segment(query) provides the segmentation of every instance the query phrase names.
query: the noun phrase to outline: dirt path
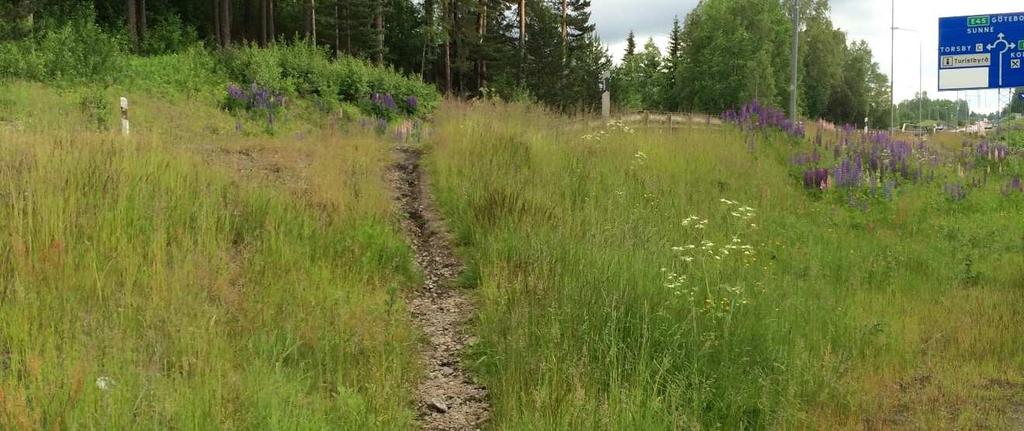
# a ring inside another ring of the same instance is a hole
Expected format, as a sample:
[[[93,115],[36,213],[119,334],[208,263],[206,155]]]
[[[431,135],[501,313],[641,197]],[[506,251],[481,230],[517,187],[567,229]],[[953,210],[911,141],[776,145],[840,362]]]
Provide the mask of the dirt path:
[[[476,310],[466,294],[450,285],[462,268],[446,235],[443,223],[433,205],[420,165],[421,153],[418,149],[402,146],[397,149],[399,160],[392,168],[393,182],[399,203],[404,214],[403,227],[415,251],[416,260],[424,276],[424,284],[407,298],[409,308],[415,322],[429,338],[429,344],[421,351],[421,360],[427,372],[425,379],[419,385],[416,391],[419,424],[426,430],[476,430],[489,418],[490,410],[486,389],[472,379],[461,363],[461,352],[469,340],[463,329]]]

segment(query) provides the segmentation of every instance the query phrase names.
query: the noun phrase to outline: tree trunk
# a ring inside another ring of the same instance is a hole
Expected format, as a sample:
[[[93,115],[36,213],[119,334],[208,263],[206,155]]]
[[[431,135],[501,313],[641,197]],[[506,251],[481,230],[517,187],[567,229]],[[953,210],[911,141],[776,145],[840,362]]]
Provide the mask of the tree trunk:
[[[335,19],[335,27],[334,50],[334,57],[337,58],[339,57],[341,46],[341,32],[342,18],[340,4],[340,0],[336,0],[334,5]]]
[[[446,95],[451,95],[453,88],[452,82],[451,51],[451,39],[450,35],[454,32],[454,29],[448,28],[447,31],[449,37],[446,37],[444,43],[444,58],[443,62],[444,66],[444,73],[445,91]],[[451,8],[453,7],[452,2],[454,0],[443,0],[442,7],[442,23],[446,22]]]
[[[563,60],[567,58],[568,50],[568,0],[562,0],[562,18],[561,27],[563,47]]]
[[[222,47],[229,47],[231,43],[231,0],[220,0],[221,4],[220,10],[221,16],[220,20]]]
[[[463,75],[465,67],[464,54],[458,25],[459,21],[459,6],[455,0],[451,0],[452,5],[450,17],[451,21],[450,26],[450,38],[452,42],[452,46],[453,56],[459,64],[455,69],[455,81],[458,85],[458,94],[461,96],[464,92],[464,86],[465,80]]]
[[[526,0],[520,0],[519,5],[519,17],[520,33],[519,37],[520,53],[519,76],[519,84],[522,85],[524,81],[525,77],[526,47]]]
[[[384,42],[385,36],[384,32],[383,11],[383,0],[377,0],[376,5],[375,18],[374,18],[377,42],[376,45],[376,60],[379,65],[384,65]]]
[[[345,28],[344,37],[344,41],[345,53],[349,55],[353,55],[352,43],[351,38],[352,30],[350,14],[350,2],[346,2],[342,10],[344,16]]]
[[[215,1],[210,3],[213,5],[214,31],[215,38],[218,46],[223,46],[221,31],[220,18],[220,0]]]
[[[136,0],[126,0],[126,14],[128,31],[131,44],[133,50],[138,51],[139,47],[139,39],[137,21],[138,15],[136,9]]]
[[[316,45],[316,27],[315,0],[306,0],[305,13],[305,36],[311,41],[314,46]]]
[[[487,28],[487,0],[480,0],[479,5],[477,29],[478,33],[478,37],[479,51],[477,61],[477,73],[478,89],[482,89],[487,86],[486,75],[486,60],[484,55],[485,49],[484,45]]]
[[[451,62],[450,47],[450,43],[447,39],[444,44],[445,57],[444,60],[445,86],[445,91],[446,95],[451,95],[452,91],[452,83]]]
[[[268,43],[274,43],[276,39],[275,21],[274,8],[274,0],[267,0],[267,21]]]
[[[259,43],[261,47],[266,47],[268,43],[268,28],[267,24],[268,18],[268,4],[269,0],[259,0]]]
[[[420,74],[425,80],[426,78],[425,70],[428,48],[432,38],[428,35],[433,35],[434,0],[424,0],[423,5],[425,27],[427,32],[427,36],[423,38],[423,43],[421,55],[421,63]]]
[[[138,0],[138,4],[137,11],[138,15],[137,28],[138,37],[140,44],[145,41],[145,35],[147,27],[146,10],[146,0]]]

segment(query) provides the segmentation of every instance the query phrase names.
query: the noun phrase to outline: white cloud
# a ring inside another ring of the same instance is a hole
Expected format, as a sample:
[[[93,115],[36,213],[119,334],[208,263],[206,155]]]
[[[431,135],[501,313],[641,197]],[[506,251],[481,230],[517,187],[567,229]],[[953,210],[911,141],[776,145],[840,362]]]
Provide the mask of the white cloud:
[[[1024,3],[1015,4],[1008,0],[895,0],[895,26],[917,31],[897,31],[895,41],[895,94],[897,101],[912,98],[920,86],[933,98],[966,99],[975,111],[990,112],[998,109],[999,98],[997,90],[938,93],[937,88],[938,17],[1015,12],[1024,9]],[[678,16],[682,19],[696,5],[696,0],[593,0],[593,19],[597,24],[602,40],[609,45],[609,50],[616,62],[620,59],[625,47],[624,40],[630,29],[636,31],[638,47],[652,35],[660,47],[665,48],[673,17]],[[850,40],[862,39],[868,42],[883,73],[889,75],[891,62],[890,33],[892,0],[832,0],[832,18],[835,25],[847,32]]]

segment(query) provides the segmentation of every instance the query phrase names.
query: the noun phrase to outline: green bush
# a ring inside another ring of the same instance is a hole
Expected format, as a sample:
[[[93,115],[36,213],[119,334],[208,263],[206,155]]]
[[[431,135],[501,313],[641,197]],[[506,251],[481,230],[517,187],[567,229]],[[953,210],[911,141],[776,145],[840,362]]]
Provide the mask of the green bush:
[[[374,108],[369,96],[376,93],[392,95],[401,112],[411,115],[422,115],[430,112],[440,104],[440,96],[434,87],[415,77],[408,77],[393,69],[375,66],[364,61],[349,57],[331,61],[327,51],[307,43],[280,44],[267,48],[260,48],[254,45],[242,46],[225,51],[220,58],[229,79],[240,84],[256,84],[276,93],[313,98],[334,109],[340,101],[355,104],[370,113]],[[405,102],[411,97],[415,97],[416,102],[413,106]]]
[[[104,92],[97,88],[84,88],[78,97],[78,102],[80,111],[95,128],[98,131],[107,131],[112,117],[109,103]]]
[[[188,97],[205,94],[220,96],[218,92],[228,80],[227,76],[221,71],[216,58],[199,43],[179,52],[151,57],[131,57],[127,63],[127,83],[134,87],[167,94],[184,92]]]
[[[295,87],[284,75],[280,59],[280,49],[274,48],[262,49],[255,45],[246,45],[225,50],[220,53],[220,59],[229,80],[244,84],[254,83],[270,89],[275,92],[284,93],[291,95],[296,94]]]
[[[187,50],[201,42],[194,28],[186,24],[175,14],[170,14],[156,19],[154,23],[146,32],[142,45],[142,52],[148,55],[158,55],[175,53]]]
[[[82,18],[74,20],[63,26],[43,33],[38,37],[0,44],[0,76],[7,78],[17,78],[56,83],[61,82],[88,82],[110,84],[122,75],[125,62],[125,53],[123,40],[104,32],[89,19]]]

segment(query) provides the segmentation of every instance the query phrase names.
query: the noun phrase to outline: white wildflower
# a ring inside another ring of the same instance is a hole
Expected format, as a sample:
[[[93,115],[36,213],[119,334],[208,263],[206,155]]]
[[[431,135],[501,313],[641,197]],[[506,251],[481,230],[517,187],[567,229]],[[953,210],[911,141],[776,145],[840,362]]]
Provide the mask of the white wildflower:
[[[106,391],[110,390],[114,387],[115,383],[110,377],[105,376],[101,376],[96,379],[96,386],[101,390]]]

